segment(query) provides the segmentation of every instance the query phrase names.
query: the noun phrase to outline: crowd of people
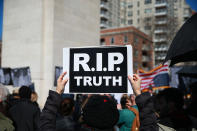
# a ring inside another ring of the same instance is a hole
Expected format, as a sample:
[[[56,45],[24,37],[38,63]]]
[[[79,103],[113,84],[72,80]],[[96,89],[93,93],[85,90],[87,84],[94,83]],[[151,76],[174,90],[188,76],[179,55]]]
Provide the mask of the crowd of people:
[[[149,92],[141,93],[140,86],[141,79],[136,73],[132,76],[127,76],[132,86],[134,94],[129,95],[127,94],[123,94],[119,104],[113,95],[108,94],[94,95],[90,94],[86,95],[85,94],[77,95],[76,100],[72,97],[61,97],[68,79],[63,79],[66,73],[64,72],[57,81],[57,87],[55,91],[50,90],[47,100],[43,109],[40,109],[37,100],[38,97],[36,92],[32,92],[30,88],[26,86],[22,86],[19,91],[12,94],[9,94],[8,90],[0,84],[0,131],[192,131],[197,130],[197,83],[191,83],[190,87],[191,91],[191,95],[189,99],[186,99],[182,91],[176,88],[170,88],[162,90],[157,94],[153,94]]]

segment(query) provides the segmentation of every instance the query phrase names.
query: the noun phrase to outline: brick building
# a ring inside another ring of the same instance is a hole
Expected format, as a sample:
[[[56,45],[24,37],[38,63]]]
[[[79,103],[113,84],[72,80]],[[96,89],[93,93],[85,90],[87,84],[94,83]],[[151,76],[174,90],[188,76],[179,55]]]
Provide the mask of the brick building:
[[[135,73],[137,69],[141,68],[147,71],[153,68],[153,43],[151,38],[147,35],[139,30],[132,26],[128,26],[130,27],[115,28],[109,29],[105,29],[101,30],[101,34],[100,43],[102,45],[127,45],[131,44],[133,48],[133,65],[134,71]]]

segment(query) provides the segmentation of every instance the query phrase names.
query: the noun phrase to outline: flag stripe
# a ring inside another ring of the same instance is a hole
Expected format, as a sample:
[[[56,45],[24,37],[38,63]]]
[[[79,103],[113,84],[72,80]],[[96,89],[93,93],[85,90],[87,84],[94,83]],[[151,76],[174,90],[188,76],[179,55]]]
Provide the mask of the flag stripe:
[[[139,71],[139,75],[141,78],[141,90],[148,89],[151,87],[157,86],[154,84],[154,78],[159,75],[166,74],[168,73],[168,66],[169,65],[165,64],[163,66],[161,65],[157,67],[151,71],[150,72],[146,72],[142,70]]]
[[[162,68],[154,72],[146,74],[144,73],[140,73],[141,78],[143,76],[148,76],[156,74],[160,72],[166,71],[167,73],[168,69],[169,68]]]

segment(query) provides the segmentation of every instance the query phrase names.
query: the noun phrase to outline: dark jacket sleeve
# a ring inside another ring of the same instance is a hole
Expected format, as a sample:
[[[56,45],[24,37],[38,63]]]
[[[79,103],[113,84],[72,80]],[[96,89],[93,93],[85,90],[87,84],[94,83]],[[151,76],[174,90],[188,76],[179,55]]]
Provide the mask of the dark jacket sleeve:
[[[34,131],[39,131],[39,124],[40,120],[39,122],[40,118],[40,109],[38,108],[36,108],[36,112],[34,114],[33,125],[34,123]]]
[[[61,102],[61,96],[57,93],[53,91],[50,90],[49,93],[49,95],[46,102],[41,114],[40,121],[40,130],[43,131],[55,131],[56,127],[56,115]]]
[[[142,93],[142,94],[136,97],[136,103],[138,107],[139,111],[140,119],[140,131],[158,131],[157,120],[157,118],[154,111],[154,106],[153,99],[150,94],[151,93],[145,92],[147,93]]]

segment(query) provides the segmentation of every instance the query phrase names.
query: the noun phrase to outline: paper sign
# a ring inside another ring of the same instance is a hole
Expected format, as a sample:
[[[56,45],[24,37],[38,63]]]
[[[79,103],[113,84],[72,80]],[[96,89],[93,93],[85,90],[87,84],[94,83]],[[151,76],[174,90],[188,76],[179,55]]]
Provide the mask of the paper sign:
[[[65,88],[65,93],[133,93],[131,86],[128,80],[128,74],[132,76],[133,72],[132,59],[132,48],[129,44],[128,46],[112,46],[96,47],[74,48],[63,48],[63,71],[68,71],[66,77],[70,78]]]

